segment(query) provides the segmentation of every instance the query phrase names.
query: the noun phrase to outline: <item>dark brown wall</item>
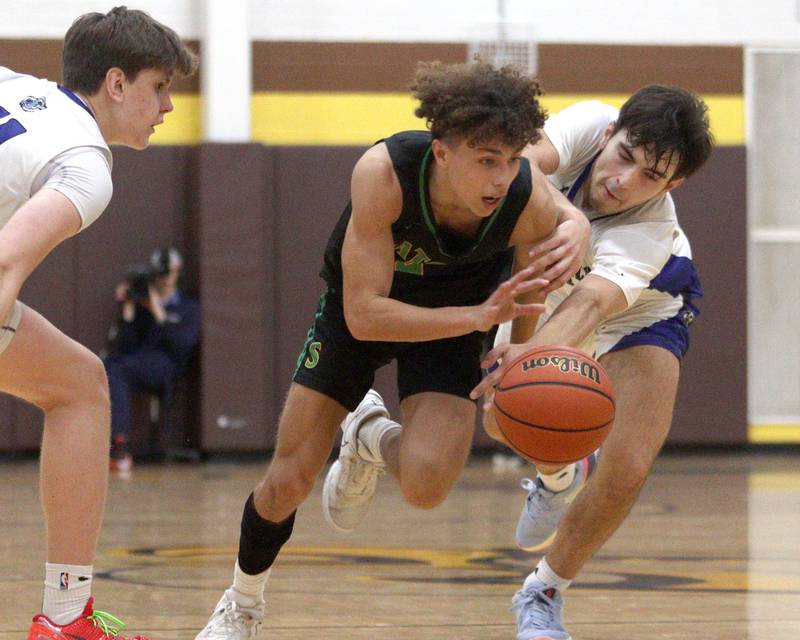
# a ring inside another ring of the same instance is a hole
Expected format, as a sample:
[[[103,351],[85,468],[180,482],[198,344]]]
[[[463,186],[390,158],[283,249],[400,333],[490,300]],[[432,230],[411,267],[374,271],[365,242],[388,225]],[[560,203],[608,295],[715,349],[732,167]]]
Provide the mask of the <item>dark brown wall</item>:
[[[201,276],[204,300],[203,398],[203,446],[210,450],[265,449],[273,447],[278,415],[325,283],[319,277],[325,243],[349,196],[349,175],[362,149],[350,147],[265,147],[258,145],[203,145],[198,166],[200,178],[199,203],[203,232]],[[380,373],[378,386],[396,410],[396,392],[386,373]]]
[[[53,39],[0,39],[0,64],[21,73],[25,73],[57,82],[62,82],[62,41]],[[173,89],[180,92],[188,92],[197,93],[199,89],[199,73],[188,78],[176,77],[173,82]],[[186,42],[193,51],[200,52],[199,42],[190,40]]]
[[[539,66],[538,75],[548,93],[577,93],[581,94],[630,93],[649,83],[677,84],[706,94],[741,94],[743,85],[743,56],[741,46],[666,46],[588,45],[562,43],[539,45]],[[446,63],[465,62],[468,49],[464,43],[309,42],[253,42],[253,85],[255,91],[348,91],[407,92],[419,61],[439,60]]]
[[[159,147],[140,153],[115,149],[115,194],[108,211],[92,228],[56,250],[25,285],[21,298],[42,312],[59,327],[97,352],[115,312],[110,293],[128,263],[144,261],[154,246],[172,243],[185,250],[189,285],[201,288],[205,308],[201,398],[195,403],[201,411],[204,446],[214,450],[272,447],[277,414],[323,284],[317,276],[325,240],[346,201],[350,171],[360,150],[352,147],[278,147],[205,145],[199,148]],[[718,148],[708,166],[676,193],[681,219],[691,237],[707,293],[702,316],[693,329],[693,346],[685,363],[672,439],[683,442],[744,441],[746,428],[744,147]],[[680,84],[705,94],[742,95],[743,59],[741,47],[582,45],[563,43],[539,46],[540,76],[548,93],[628,93],[649,82]],[[255,91],[406,91],[419,60],[464,61],[465,43],[363,43],[253,42],[253,82]],[[60,80],[60,40],[0,40],[0,62],[19,71]],[[39,412],[16,401],[0,399],[0,449],[36,449],[41,432]],[[395,406],[392,368],[379,374],[377,386]],[[177,80],[175,91],[198,92],[199,75]],[[225,416],[241,429],[219,429],[219,416]],[[722,343],[722,336],[737,336],[737,341]]]
[[[746,153],[744,147],[717,147],[707,165],[674,192],[681,224],[691,241],[694,257],[705,292],[700,304],[701,314],[691,328],[691,347],[682,366],[681,379],[670,441],[694,443],[744,443],[747,439],[747,309]]]
[[[278,302],[275,294],[276,264],[275,150],[258,145],[202,145],[198,151],[198,200],[202,229],[201,256],[201,275],[204,316],[203,320],[202,397],[203,416],[202,441],[205,448],[213,450],[266,449],[274,444],[276,405],[274,395],[276,381],[275,360],[276,323],[274,319]]]
[[[200,290],[204,311],[200,396],[192,399],[197,411],[189,417],[201,421],[202,445],[207,450],[266,450],[273,446],[278,412],[324,284],[318,276],[325,242],[347,199],[352,166],[362,150],[354,147],[266,147],[259,145],[203,145],[199,147],[157,147],[141,153],[115,150],[115,194],[109,209],[90,229],[55,250],[26,284],[20,299],[44,313],[54,324],[96,352],[103,346],[106,332],[116,312],[111,293],[129,263],[144,261],[154,247],[173,243],[186,253],[189,286]],[[671,442],[692,443],[746,442],[746,304],[745,149],[737,147],[717,148],[707,166],[675,192],[680,218],[689,235],[706,292],[700,317],[692,329],[692,347],[685,361]],[[40,439],[41,419],[39,412],[16,401],[0,397],[0,450],[35,450]],[[379,373],[377,385],[396,412],[393,367]]]
[[[196,234],[199,229],[191,204],[191,149],[187,147],[155,147],[140,153],[124,149],[114,149],[114,195],[108,209],[89,229],[58,247],[33,274],[23,288],[20,299],[44,315],[58,328],[96,352],[104,346],[108,329],[116,314],[113,291],[129,264],[146,261],[155,246],[174,245],[183,250],[187,258],[187,285],[197,289],[196,272],[197,255]],[[0,420],[0,450],[36,450],[41,439],[42,417],[39,411],[16,400],[3,398],[0,408],[5,419]]]
[[[694,443],[746,442],[746,394],[745,275],[745,153],[743,148],[717,148],[707,166],[676,192],[680,218],[692,241],[706,294],[701,304],[702,314],[692,330],[692,348],[685,361],[671,442]],[[273,325],[274,359],[266,356],[258,339],[236,340],[236,350],[227,350],[223,357],[246,363],[251,391],[237,401],[251,413],[263,411],[265,435],[256,430],[241,429],[236,438],[222,442],[222,448],[273,442],[275,422],[300,350],[324,286],[319,274],[325,242],[347,199],[350,171],[362,149],[347,147],[279,147],[274,149],[274,174],[265,180],[273,199],[263,210],[274,217],[273,235],[247,227],[249,233],[276,245],[257,250],[274,254],[274,263],[266,267],[267,288],[274,287]],[[223,396],[232,391],[225,378],[231,374],[220,356],[204,359],[204,381],[218,386],[212,393]],[[396,392],[392,368],[379,373],[376,385],[396,412]],[[260,382],[254,359],[273,376],[272,388]],[[204,425],[205,434],[217,430],[213,413],[207,410]],[[236,279],[220,277],[228,282],[225,295],[238,296]],[[233,217],[241,214],[242,208],[223,204]],[[267,296],[255,300],[256,314],[268,300]],[[234,161],[223,153],[215,162],[224,165]],[[228,395],[226,406],[235,406],[239,394]],[[256,393],[253,385],[265,387],[263,394]],[[253,192],[253,201],[263,197]],[[208,238],[213,246],[218,240]]]
[[[741,94],[743,87],[743,56],[741,46],[668,46],[600,45],[559,43],[539,45],[539,75],[548,93],[629,93],[646,84],[655,82],[680,85],[705,94]],[[410,84],[418,61],[464,62],[468,56],[466,43],[321,42],[297,42],[257,41],[252,44],[253,62],[253,86],[256,91],[381,91],[405,92]],[[61,77],[61,41],[50,39],[0,39],[0,64],[18,71],[58,81]],[[180,92],[198,93],[200,75],[189,78],[175,78],[174,89]],[[189,46],[199,52],[199,43],[189,40]]]

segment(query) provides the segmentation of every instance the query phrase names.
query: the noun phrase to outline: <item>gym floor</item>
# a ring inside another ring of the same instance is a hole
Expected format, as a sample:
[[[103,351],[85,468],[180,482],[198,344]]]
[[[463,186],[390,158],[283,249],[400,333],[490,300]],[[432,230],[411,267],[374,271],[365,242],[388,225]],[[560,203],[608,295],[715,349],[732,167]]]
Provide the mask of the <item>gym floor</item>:
[[[800,632],[800,475],[796,455],[789,452],[761,454],[662,454],[630,518],[567,591],[566,625],[576,640],[646,639],[651,640],[796,640]],[[295,533],[276,564],[268,586],[268,610],[262,637],[274,640],[315,637],[330,640],[514,640],[514,619],[509,610],[511,597],[539,558],[516,549],[513,536],[524,493],[517,485],[526,468],[497,470],[489,458],[475,457],[447,502],[428,513],[405,506],[390,478],[384,478],[369,517],[361,529],[350,535],[337,534],[324,523],[320,506],[321,481],[299,513]],[[95,573],[96,608],[112,612],[129,624],[125,635],[145,634],[155,640],[192,640],[231,579],[242,506],[265,464],[213,462],[194,466],[137,466],[129,478],[112,478],[106,518]],[[5,575],[0,604],[0,640],[22,639],[40,604],[44,540],[35,461],[5,462],[0,469],[0,554]]]

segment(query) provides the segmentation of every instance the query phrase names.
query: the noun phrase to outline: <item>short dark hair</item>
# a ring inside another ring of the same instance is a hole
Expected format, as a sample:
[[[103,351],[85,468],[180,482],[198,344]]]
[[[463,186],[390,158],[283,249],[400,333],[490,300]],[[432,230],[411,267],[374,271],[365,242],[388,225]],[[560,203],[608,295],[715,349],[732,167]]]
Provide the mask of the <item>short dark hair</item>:
[[[537,81],[511,65],[498,68],[482,61],[466,64],[445,65],[439,61],[419,64],[411,89],[420,103],[414,114],[425,119],[435,140],[454,135],[467,137],[472,142],[484,142],[498,140],[516,149],[538,141],[546,116],[538,100],[542,92]]]
[[[141,70],[153,68],[161,69],[171,74],[176,72],[184,76],[191,75],[197,69],[197,56],[183,44],[175,32],[141,10],[131,10],[119,5],[106,14],[93,12],[79,16],[66,33],[64,41],[62,82],[67,88],[91,95],[98,91],[109,69],[117,66],[133,81]]]
[[[670,163],[676,153],[678,158],[676,169],[670,179],[688,177],[698,170],[709,157],[714,141],[710,129],[707,106],[699,96],[680,87],[657,85],[648,85],[635,93],[621,107],[614,131],[626,130],[629,144],[644,147],[648,158],[656,167],[665,157]]]

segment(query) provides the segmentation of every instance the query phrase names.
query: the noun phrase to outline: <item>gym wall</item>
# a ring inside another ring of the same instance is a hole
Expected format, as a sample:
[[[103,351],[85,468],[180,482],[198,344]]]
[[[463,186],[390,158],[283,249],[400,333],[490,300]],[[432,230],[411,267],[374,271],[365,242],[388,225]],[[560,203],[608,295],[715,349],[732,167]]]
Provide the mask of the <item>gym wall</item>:
[[[208,451],[269,449],[274,443],[276,417],[323,285],[318,276],[324,244],[348,197],[350,171],[357,157],[372,139],[421,124],[413,119],[394,118],[382,105],[399,104],[417,61],[436,58],[451,62],[465,59],[466,46],[444,44],[255,42],[254,53],[254,130],[275,144],[222,145],[200,144],[190,131],[187,145],[156,146],[143,153],[115,149],[115,195],[107,212],[89,230],[57,249],[27,283],[21,299],[46,315],[63,330],[96,351],[100,349],[115,311],[111,291],[129,263],[142,261],[156,245],[174,244],[186,252],[189,284],[200,292],[204,308],[200,395],[194,401],[201,446]],[[703,94],[712,105],[712,116],[721,144],[706,167],[675,193],[681,220],[693,244],[706,295],[692,337],[692,348],[685,362],[671,442],[688,443],[742,443],[746,441],[746,160],[741,119],[742,87],[742,50],[738,47],[661,47],[572,45],[542,45],[539,69],[553,112],[569,101],[596,97],[619,102],[643,84],[653,82],[680,84]],[[0,399],[0,451],[36,450],[41,432],[39,413],[14,400]],[[0,41],[0,60],[12,68],[55,78],[53,41]],[[192,105],[198,103],[196,79],[179,85],[180,110],[168,118],[168,123],[192,116]],[[354,125],[340,126],[341,118],[365,105],[370,118],[367,134]],[[313,136],[346,129],[363,137],[334,143]],[[379,389],[391,389],[391,371],[379,375]]]

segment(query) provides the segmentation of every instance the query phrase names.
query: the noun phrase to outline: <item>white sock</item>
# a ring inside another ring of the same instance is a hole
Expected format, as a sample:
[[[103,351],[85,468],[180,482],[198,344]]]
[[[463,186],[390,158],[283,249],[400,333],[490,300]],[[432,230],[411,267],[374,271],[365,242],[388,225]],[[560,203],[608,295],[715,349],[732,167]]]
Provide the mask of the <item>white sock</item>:
[[[237,558],[234,571],[234,580],[232,585],[228,592],[229,597],[238,604],[244,607],[253,607],[259,605],[264,599],[264,591],[267,580],[271,571],[271,568],[257,575],[250,575],[243,572],[239,566]]]
[[[566,490],[572,484],[577,470],[576,463],[571,463],[556,473],[550,474],[545,474],[539,473],[538,475],[547,490],[553,492],[558,492]]]
[[[402,429],[400,424],[388,418],[381,416],[376,416],[366,421],[358,430],[358,442],[366,448],[367,452],[374,462],[382,463],[384,460],[381,449],[381,441],[388,435],[392,433],[399,433]],[[359,452],[363,455],[363,450]]]
[[[42,613],[54,623],[60,627],[71,623],[80,617],[91,595],[93,566],[84,566],[46,563],[46,576],[44,584],[44,592]]]
[[[546,588],[554,588],[559,591],[563,591],[571,584],[571,580],[566,579],[558,575],[550,566],[545,558],[542,558],[534,571],[526,579],[524,585],[524,589],[534,583],[537,587]]]

